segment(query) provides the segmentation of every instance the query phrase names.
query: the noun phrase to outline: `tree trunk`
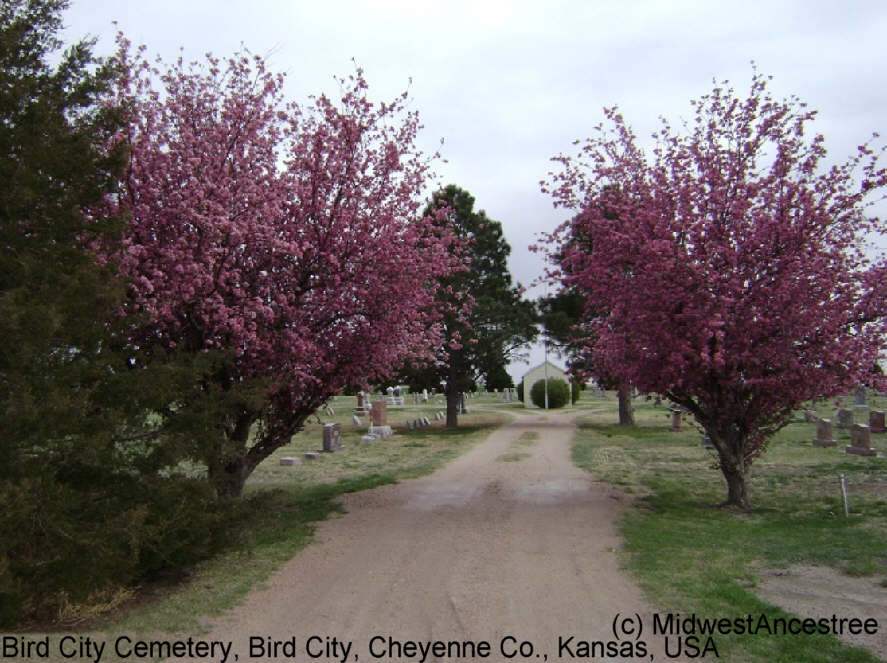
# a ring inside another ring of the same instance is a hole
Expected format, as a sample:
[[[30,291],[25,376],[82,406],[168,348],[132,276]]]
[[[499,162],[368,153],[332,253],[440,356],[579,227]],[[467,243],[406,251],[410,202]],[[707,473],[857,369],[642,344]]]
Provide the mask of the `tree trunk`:
[[[238,415],[235,424],[223,433],[224,437],[220,445],[213,450],[207,462],[209,480],[219,498],[232,498],[241,497],[246,480],[256,466],[261,461],[248,458],[246,448],[251,426],[259,414],[248,411],[243,411]]]
[[[750,503],[748,494],[745,474],[740,471],[728,471],[722,467],[723,472],[728,486],[728,495],[727,499],[721,506],[733,506],[745,510],[750,509]]]
[[[632,400],[632,396],[633,388],[630,383],[624,382],[619,384],[618,391],[619,424],[625,426],[635,426]]]
[[[210,466],[209,471],[209,479],[219,498],[234,498],[241,497],[246,480],[250,473],[243,457],[227,463]]]
[[[728,492],[727,500],[720,505],[724,507],[733,507],[744,510],[749,510],[750,504],[747,483],[746,483],[748,468],[743,460],[744,452],[744,440],[731,440],[718,445],[719,460],[720,468],[727,482]]]
[[[446,428],[458,428],[458,415],[460,410],[461,400],[461,394],[455,381],[450,381],[447,385],[447,389],[446,398],[447,402],[446,417]]]

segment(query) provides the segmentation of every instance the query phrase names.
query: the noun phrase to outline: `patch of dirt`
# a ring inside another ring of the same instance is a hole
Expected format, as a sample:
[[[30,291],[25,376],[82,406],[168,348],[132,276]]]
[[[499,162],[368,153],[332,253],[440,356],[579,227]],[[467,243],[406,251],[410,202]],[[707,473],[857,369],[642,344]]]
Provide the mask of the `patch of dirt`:
[[[270,578],[266,587],[252,592],[241,605],[211,624],[205,639],[231,640],[242,662],[247,656],[251,637],[263,642],[294,639],[302,653],[312,635],[315,642],[353,643],[350,654],[324,650],[316,661],[407,660],[392,654],[374,660],[369,647],[387,651],[388,641],[488,641],[492,646],[490,660],[504,660],[499,643],[532,642],[534,660],[558,660],[559,638],[570,639],[575,650],[580,642],[613,641],[623,654],[635,640],[621,632],[618,641],[612,631],[617,613],[625,620],[638,615],[649,630],[653,611],[636,584],[620,567],[618,521],[625,508],[614,499],[618,494],[572,464],[569,445],[575,430],[571,414],[519,415],[516,422],[497,429],[488,439],[432,475],[342,497],[347,513],[319,524],[315,541]],[[528,430],[538,433],[538,439],[521,462],[497,462]],[[666,660],[662,639],[647,637],[647,650],[619,660]],[[262,660],[287,660],[261,653]]]
[[[795,566],[785,571],[771,571],[765,575],[754,591],[760,598],[799,617],[816,619],[833,617],[866,619],[873,618],[878,621],[878,632],[873,635],[858,635],[846,634],[837,636],[849,644],[866,648],[883,660],[887,660],[887,588],[881,586],[881,577],[850,577],[828,567],[804,566]]]

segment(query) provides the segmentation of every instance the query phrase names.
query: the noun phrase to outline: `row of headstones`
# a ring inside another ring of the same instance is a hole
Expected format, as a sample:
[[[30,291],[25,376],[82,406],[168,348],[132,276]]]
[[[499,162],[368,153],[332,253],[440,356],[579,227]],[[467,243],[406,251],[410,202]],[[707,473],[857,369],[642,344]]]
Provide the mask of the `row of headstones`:
[[[361,391],[357,395],[357,406],[353,412],[355,416],[366,416],[369,412],[371,401],[371,395],[365,392]],[[386,405],[397,406],[401,406],[405,404],[405,398],[401,393],[399,388],[390,387],[386,390],[387,394],[385,401]],[[427,404],[430,398],[433,394],[429,394],[428,389],[423,389],[421,393],[417,392],[413,392],[413,405],[419,405],[420,403]]]
[[[850,427],[851,439],[851,445],[846,447],[846,453],[865,456],[874,456],[878,454],[871,446],[871,432],[884,433],[884,423],[883,412],[881,412],[880,428],[874,428],[868,425],[854,424]],[[817,424],[817,437],[812,442],[813,446],[828,447],[835,447],[837,443],[833,436],[831,420],[820,418]]]
[[[833,419],[837,420],[836,426],[840,428],[850,428],[855,424],[854,411],[844,408],[836,409]],[[868,417],[868,424],[873,432],[884,432],[885,428],[885,412],[877,410],[867,411]],[[804,410],[804,417],[807,422],[817,422],[822,419],[817,412],[810,410]]]
[[[386,439],[394,435],[391,427],[385,424],[387,417],[387,404],[383,401],[376,401],[371,409],[372,423],[367,434],[361,437],[362,442],[369,443],[379,439]],[[315,451],[304,453],[304,459],[309,460],[316,459],[320,453],[333,453],[345,448],[341,440],[341,423],[328,423],[323,425],[323,448]],[[411,430],[431,425],[427,416],[413,421],[408,422],[408,429]],[[290,466],[298,463],[299,459],[292,457],[281,457],[280,465]],[[444,418],[444,412],[435,412],[435,420],[440,420]],[[354,419],[359,423],[359,419],[355,415]]]
[[[517,401],[517,392],[515,388],[504,388],[502,394],[502,401],[508,403],[512,402]]]
[[[853,426],[855,422],[854,411],[844,408],[836,409],[834,417],[837,421],[837,426],[843,428],[849,428]],[[865,410],[868,414],[868,425],[876,432],[883,432],[885,425],[885,411],[873,410],[869,411]]]
[[[850,425],[843,425],[839,423],[839,427],[850,428],[851,436],[851,445],[846,447],[845,452],[850,454],[866,456],[874,456],[878,454],[871,446],[871,433],[885,433],[885,411],[871,411],[868,425],[852,423],[852,418]],[[821,418],[814,412],[806,410],[804,414],[807,421],[814,421],[818,422],[817,437],[811,443],[816,446],[827,447],[834,447],[838,443],[833,437],[831,420]],[[672,409],[672,430],[676,431],[680,430],[682,410]],[[715,448],[708,435],[703,435],[702,445],[707,448]]]

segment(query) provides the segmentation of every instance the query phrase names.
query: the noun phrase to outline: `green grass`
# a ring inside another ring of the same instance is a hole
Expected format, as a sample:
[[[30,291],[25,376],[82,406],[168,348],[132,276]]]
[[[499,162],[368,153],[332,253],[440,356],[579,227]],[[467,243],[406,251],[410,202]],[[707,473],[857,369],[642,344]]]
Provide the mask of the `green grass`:
[[[515,448],[529,448],[534,446],[538,443],[539,433],[536,431],[528,431],[521,434],[521,435],[511,446]]]
[[[526,459],[531,457],[531,454],[525,453],[509,452],[511,453],[502,454],[495,459],[500,462],[518,462]]]
[[[509,451],[497,457],[496,460],[500,462],[518,462],[530,458],[532,454],[521,450],[530,448],[536,445],[539,437],[539,433],[535,431],[529,431],[521,434],[520,437],[509,445]]]
[[[887,578],[887,460],[883,458],[861,458],[843,453],[850,436],[836,428],[839,446],[828,450],[811,446],[816,426],[798,419],[775,436],[764,456],[754,464],[749,486],[753,509],[742,514],[714,507],[726,498],[726,484],[714,463],[715,457],[701,446],[701,432],[691,425],[672,433],[667,407],[636,402],[636,428],[615,426],[616,410],[585,415],[573,449],[575,462],[605,480],[640,496],[623,521],[627,567],[636,574],[662,612],[693,613],[706,617],[767,613],[771,618],[786,614],[756,598],[754,588],[765,570],[803,564],[830,566],[848,574]],[[848,647],[832,636],[717,636],[720,656],[737,661],[876,661],[866,650]],[[849,484],[851,517],[844,517],[839,478],[843,472]],[[887,452],[887,438],[874,435],[873,446]],[[823,412],[835,406],[819,404]]]

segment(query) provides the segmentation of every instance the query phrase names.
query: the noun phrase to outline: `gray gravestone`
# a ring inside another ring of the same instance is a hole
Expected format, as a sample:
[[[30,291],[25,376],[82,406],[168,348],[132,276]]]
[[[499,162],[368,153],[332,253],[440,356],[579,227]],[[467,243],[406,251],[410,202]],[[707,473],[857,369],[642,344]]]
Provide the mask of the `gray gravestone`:
[[[357,397],[357,406],[354,411],[354,414],[358,416],[364,416],[369,414],[368,399],[367,395],[363,391],[359,391]]]
[[[860,406],[867,406],[866,395],[866,389],[864,385],[861,384],[856,387],[855,391],[856,399],[855,405]]]
[[[846,447],[846,453],[865,456],[875,456],[876,452],[871,447],[870,430],[867,425],[854,424],[851,429],[851,446]]]
[[[869,415],[869,426],[872,433],[885,433],[885,411],[872,410]]]
[[[845,408],[840,408],[835,411],[836,426],[840,428],[850,428],[854,425],[853,416],[853,411]]]
[[[372,402],[370,411],[371,423],[372,426],[383,426],[387,425],[387,402],[380,400]]]
[[[334,452],[339,450],[342,448],[341,437],[341,425],[338,423],[326,423],[323,428],[323,452]]]
[[[833,439],[833,436],[831,420],[827,419],[819,419],[817,427],[817,437],[812,442],[813,446],[830,447],[836,446],[837,441]]]

